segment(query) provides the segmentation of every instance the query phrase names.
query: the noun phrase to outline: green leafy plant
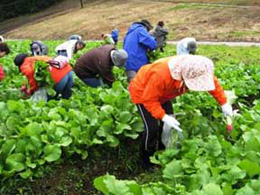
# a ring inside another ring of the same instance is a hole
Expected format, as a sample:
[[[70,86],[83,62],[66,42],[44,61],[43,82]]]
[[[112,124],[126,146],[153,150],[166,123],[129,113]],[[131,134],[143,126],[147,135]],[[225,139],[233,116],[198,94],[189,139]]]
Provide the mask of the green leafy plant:
[[[37,82],[38,86],[40,87],[44,87],[46,88],[49,95],[53,96],[55,95],[55,91],[53,89],[53,85],[54,87],[55,83],[51,76],[51,74],[49,70],[49,64],[41,60],[36,60],[34,64],[34,77]]]
[[[142,182],[133,180],[121,180],[109,175],[102,176],[94,181],[95,187],[105,194],[236,194],[259,194],[260,138],[259,130],[260,126],[259,75],[259,49],[254,47],[248,48],[231,48],[223,46],[200,46],[198,51],[200,55],[205,55],[213,59],[216,67],[215,72],[221,84],[225,90],[233,90],[238,98],[234,100],[234,107],[239,109],[240,113],[233,122],[233,129],[231,136],[227,134],[224,118],[216,101],[207,93],[190,92],[173,100],[174,113],[181,124],[184,138],[178,146],[164,151],[159,151],[150,159],[161,168],[159,181]],[[73,95],[70,100],[65,100],[34,103],[21,99],[18,88],[24,83],[24,79],[13,64],[13,58],[19,52],[25,52],[29,50],[29,41],[8,41],[13,52],[1,60],[7,75],[6,79],[0,83],[1,90],[0,95],[0,167],[1,183],[0,192],[4,194],[9,189],[13,189],[8,185],[19,180],[28,180],[42,176],[49,166],[57,163],[61,163],[73,154],[78,154],[83,160],[88,158],[90,148],[96,147],[101,144],[110,147],[125,146],[121,144],[125,137],[136,139],[144,128],[136,108],[130,101],[124,70],[117,68],[113,68],[117,80],[111,88],[98,88],[94,89],[86,86],[78,78],[74,77]],[[52,86],[46,63],[38,62],[36,66],[37,78],[40,85]],[[175,48],[171,45],[167,45],[164,52],[153,59],[175,55]],[[48,41],[51,55],[55,56],[54,49],[59,41]],[[96,47],[100,43],[88,43],[86,50]],[[79,56],[75,56],[72,60],[73,64]]]

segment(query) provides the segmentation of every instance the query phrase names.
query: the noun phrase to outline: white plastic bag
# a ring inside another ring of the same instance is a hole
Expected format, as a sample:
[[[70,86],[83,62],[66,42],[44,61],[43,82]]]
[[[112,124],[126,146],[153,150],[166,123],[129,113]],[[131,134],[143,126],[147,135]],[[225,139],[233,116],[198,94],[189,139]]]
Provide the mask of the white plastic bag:
[[[161,140],[164,145],[166,148],[167,149],[172,148],[179,147],[180,143],[180,142],[183,138],[183,136],[182,132],[174,129],[169,126],[165,123],[164,122],[163,129],[161,137]]]
[[[31,99],[30,97],[31,101],[37,102],[39,101],[43,101],[47,102],[47,90],[43,87],[41,88],[40,88],[35,92],[34,93],[31,97]]]
[[[161,137],[161,140],[165,147],[169,146],[168,145],[168,143],[170,139],[172,131],[172,128],[165,123],[164,122],[163,129]]]

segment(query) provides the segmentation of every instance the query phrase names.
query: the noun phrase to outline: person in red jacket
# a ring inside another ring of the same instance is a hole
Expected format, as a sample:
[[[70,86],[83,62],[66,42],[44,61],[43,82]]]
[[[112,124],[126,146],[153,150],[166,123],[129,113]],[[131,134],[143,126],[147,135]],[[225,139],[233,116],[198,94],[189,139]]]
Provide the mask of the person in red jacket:
[[[50,63],[54,63],[55,59],[57,59],[56,63],[59,64],[59,62],[63,62],[63,64],[61,68],[56,67],[54,66],[50,66],[49,68],[51,75],[52,78],[56,84],[55,83],[54,89],[56,92],[56,96],[53,98],[58,99],[58,98],[61,93],[61,97],[65,99],[69,99],[70,98],[72,94],[72,90],[71,90],[73,83],[72,71],[72,67],[69,65],[69,61],[68,58],[61,56],[58,57],[53,59],[47,56],[38,56],[30,57],[26,54],[20,54],[15,57],[14,63],[19,67],[20,72],[26,76],[29,82],[30,87],[27,91],[28,96],[29,95],[33,95],[32,94],[39,89],[39,87],[34,77],[34,64],[37,60],[41,60]],[[63,59],[58,59],[56,58],[65,58]]]
[[[1,58],[10,53],[10,50],[7,44],[5,43],[0,42],[0,58]],[[0,81],[4,80],[5,76],[4,70],[2,65],[0,63]]]
[[[164,148],[161,142],[161,133],[167,128],[172,128],[180,131],[180,123],[172,116],[173,110],[171,100],[185,93],[189,90],[198,91],[208,91],[217,101],[221,105],[224,115],[232,116],[233,112],[232,107],[227,103],[227,99],[222,88],[214,74],[214,66],[212,61],[204,56],[192,55],[184,55],[180,56],[177,56],[160,59],[151,64],[143,66],[138,72],[135,78],[130,82],[129,89],[132,102],[137,105],[138,110],[143,120],[144,124],[145,130],[142,134],[142,153],[144,164],[148,166],[150,165],[149,157],[153,155],[156,150],[157,143],[159,142],[160,149]],[[163,121],[163,128],[159,125],[158,121]]]

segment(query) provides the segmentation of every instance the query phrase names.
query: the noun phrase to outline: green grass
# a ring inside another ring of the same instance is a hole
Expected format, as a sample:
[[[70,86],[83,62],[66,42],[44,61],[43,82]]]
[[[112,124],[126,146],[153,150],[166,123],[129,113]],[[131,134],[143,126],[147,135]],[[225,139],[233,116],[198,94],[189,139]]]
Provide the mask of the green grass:
[[[231,35],[235,37],[239,37],[252,36],[260,36],[260,31],[235,31],[231,32]]]

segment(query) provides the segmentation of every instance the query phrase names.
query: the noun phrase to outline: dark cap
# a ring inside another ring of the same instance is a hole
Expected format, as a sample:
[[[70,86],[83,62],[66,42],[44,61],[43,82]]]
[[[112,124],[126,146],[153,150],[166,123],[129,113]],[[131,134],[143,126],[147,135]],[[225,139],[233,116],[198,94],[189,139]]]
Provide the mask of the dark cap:
[[[15,57],[14,61],[15,65],[20,67],[23,63],[25,58],[28,57],[28,54],[22,53],[23,54],[19,54]]]
[[[153,27],[149,21],[145,19],[143,19],[139,22],[137,22],[145,26],[149,32],[152,28],[153,30]]]
[[[164,26],[164,22],[163,21],[159,21],[157,25],[163,27]]]

